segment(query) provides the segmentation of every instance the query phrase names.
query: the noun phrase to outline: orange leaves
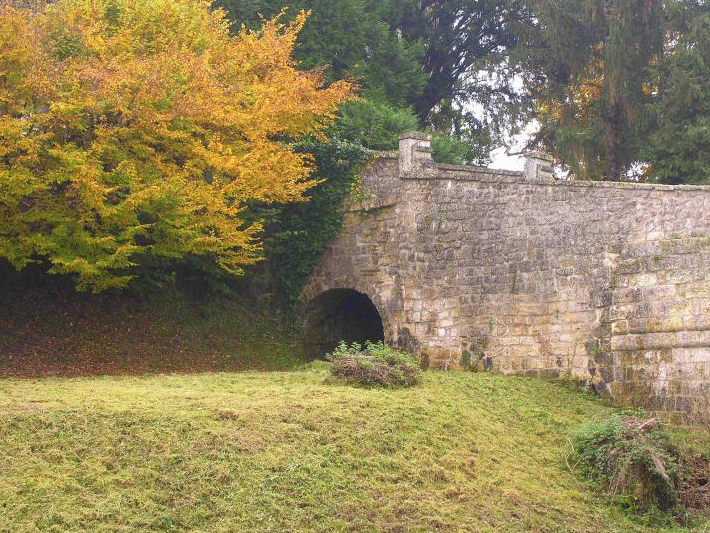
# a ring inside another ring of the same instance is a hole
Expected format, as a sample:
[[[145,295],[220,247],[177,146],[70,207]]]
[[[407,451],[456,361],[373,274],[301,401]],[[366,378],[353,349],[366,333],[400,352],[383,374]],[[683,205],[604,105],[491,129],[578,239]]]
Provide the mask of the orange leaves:
[[[262,29],[231,36],[222,11],[211,11],[207,0],[60,0],[37,12],[0,7],[0,213],[7,222],[0,230],[0,255],[11,259],[19,267],[38,257],[51,261],[56,272],[76,274],[79,287],[97,290],[126,284],[143,261],[155,256],[171,260],[200,255],[235,273],[259,256],[258,225],[246,226],[240,216],[247,201],[299,202],[310,185],[311,160],[290,150],[290,143],[301,135],[316,134],[333,121],[338,105],[352,97],[353,87],[344,81],[325,88],[320,73],[299,71],[291,56],[305,13],[286,26],[278,19],[265,21]]]

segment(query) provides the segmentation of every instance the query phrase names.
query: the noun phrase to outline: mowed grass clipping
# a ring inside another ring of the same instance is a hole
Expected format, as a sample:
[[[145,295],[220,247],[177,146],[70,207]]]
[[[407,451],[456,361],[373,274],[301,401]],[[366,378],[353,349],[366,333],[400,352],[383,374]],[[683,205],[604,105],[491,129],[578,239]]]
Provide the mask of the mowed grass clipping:
[[[0,381],[0,532],[57,531],[125,532],[144,531],[244,532],[519,532],[623,532],[662,531],[624,514],[574,477],[564,464],[568,431],[587,419],[607,416],[611,410],[588,396],[556,384],[530,379],[466,373],[426,373],[420,387],[398,390],[363,389],[327,383],[327,370],[315,368],[281,373],[245,373]]]

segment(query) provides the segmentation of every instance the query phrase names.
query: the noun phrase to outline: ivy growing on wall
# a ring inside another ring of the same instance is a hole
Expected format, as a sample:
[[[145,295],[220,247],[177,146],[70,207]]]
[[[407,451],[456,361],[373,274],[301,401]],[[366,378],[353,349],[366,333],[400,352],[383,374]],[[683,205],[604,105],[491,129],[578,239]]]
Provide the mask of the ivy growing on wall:
[[[364,99],[345,104],[341,109],[339,121],[328,130],[326,140],[311,138],[299,142],[297,150],[312,154],[316,170],[311,178],[322,182],[306,193],[307,202],[289,205],[255,205],[252,210],[253,216],[261,221],[265,228],[264,247],[267,261],[252,270],[250,283],[262,285],[256,292],[270,292],[292,309],[298,302],[301,291],[329,241],[338,235],[345,217],[340,207],[348,192],[358,193],[356,177],[360,168],[380,151],[397,150],[400,133],[418,128],[417,119],[411,109],[394,107],[384,102]],[[439,163],[464,163],[468,147],[460,141],[440,135],[433,135],[433,157]]]
[[[281,206],[265,205],[253,207],[254,216],[263,219],[266,234],[264,239],[266,254],[267,283],[271,284],[278,298],[291,307],[297,304],[302,289],[329,241],[339,233],[345,216],[339,207],[355,182],[358,169],[374,156],[374,152],[360,145],[334,138],[323,141],[310,139],[299,144],[299,150],[313,154],[317,169],[312,178],[323,181],[307,193],[308,202]]]

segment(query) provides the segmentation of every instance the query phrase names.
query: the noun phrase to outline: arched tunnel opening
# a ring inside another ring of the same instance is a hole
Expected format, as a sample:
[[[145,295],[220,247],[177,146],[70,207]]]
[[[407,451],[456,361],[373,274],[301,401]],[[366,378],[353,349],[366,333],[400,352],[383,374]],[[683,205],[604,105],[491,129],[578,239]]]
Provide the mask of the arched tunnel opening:
[[[382,319],[377,309],[368,296],[355,290],[343,289],[337,289],[324,292],[314,299],[307,305],[305,315],[304,348],[308,357],[321,358],[332,351],[341,340],[351,343],[356,342],[363,344],[367,341],[375,342],[384,341],[384,329]]]

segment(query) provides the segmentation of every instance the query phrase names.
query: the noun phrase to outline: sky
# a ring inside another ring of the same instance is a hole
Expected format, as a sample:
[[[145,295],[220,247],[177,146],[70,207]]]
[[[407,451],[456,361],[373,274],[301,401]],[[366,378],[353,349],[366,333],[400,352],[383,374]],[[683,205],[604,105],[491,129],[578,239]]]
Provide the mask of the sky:
[[[526,141],[537,131],[539,125],[535,120],[525,127],[524,131],[519,134],[508,141],[509,147],[502,146],[490,152],[491,162],[488,167],[497,169],[522,171],[524,167],[524,158],[521,156],[508,156],[506,151],[519,152],[523,149]],[[480,70],[474,76],[476,83],[494,86],[496,82],[495,77],[497,75],[486,70]],[[487,111],[479,102],[474,103],[464,104],[464,109],[471,112],[481,118],[486,118]],[[523,79],[519,76],[515,76],[511,82],[511,87],[516,90],[521,90],[523,87]]]
[[[516,152],[522,151],[525,144],[538,129],[539,125],[536,121],[533,121],[526,126],[523,132],[513,137],[509,143],[510,147],[501,147],[494,150],[490,153],[491,159],[490,168],[523,171],[525,159],[520,155],[511,156],[507,155],[507,151]]]
[[[521,156],[507,156],[505,147],[502,147],[491,152],[491,158],[492,160],[489,166],[490,168],[522,171],[524,166],[524,158]]]

